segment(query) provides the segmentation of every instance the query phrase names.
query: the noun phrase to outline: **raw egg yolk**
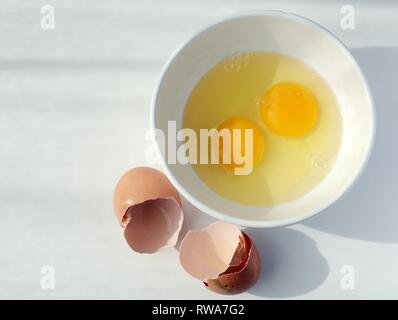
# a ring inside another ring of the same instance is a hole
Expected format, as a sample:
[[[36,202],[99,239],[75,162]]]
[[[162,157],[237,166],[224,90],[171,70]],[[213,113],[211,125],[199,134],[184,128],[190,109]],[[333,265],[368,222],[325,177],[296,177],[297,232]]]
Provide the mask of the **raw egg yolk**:
[[[318,117],[318,105],[316,99],[309,89],[298,84],[292,83],[280,83],[275,85],[266,93],[261,109],[261,115],[266,125],[275,133],[284,136],[294,137],[303,135],[309,132],[314,126]]]
[[[244,118],[234,117],[222,122],[217,128],[220,135],[219,138],[219,163],[223,168],[231,170],[237,167],[243,167],[246,162],[235,162],[236,158],[235,153],[238,153],[240,157],[247,158],[248,152],[252,152],[253,162],[253,167],[257,165],[262,160],[265,149],[265,139],[261,129],[253,122]],[[252,130],[253,143],[246,146],[245,138],[247,128]],[[231,140],[229,144],[224,142],[222,131],[224,129],[228,129]],[[223,156],[224,152],[230,152],[230,163],[224,163]],[[234,129],[240,129],[237,131],[240,135],[240,139],[234,139]],[[240,143],[240,149],[239,146],[239,141]]]

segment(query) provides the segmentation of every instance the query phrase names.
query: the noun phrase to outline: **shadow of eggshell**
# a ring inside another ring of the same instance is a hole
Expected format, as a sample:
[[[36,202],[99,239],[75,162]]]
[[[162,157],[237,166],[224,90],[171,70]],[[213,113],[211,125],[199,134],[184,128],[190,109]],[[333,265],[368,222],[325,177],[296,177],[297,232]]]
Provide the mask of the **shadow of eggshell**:
[[[182,226],[183,220],[183,214],[181,200],[177,191],[164,174],[155,169],[147,167],[140,167],[129,170],[121,177],[115,188],[113,200],[114,208],[119,222],[124,229],[124,235],[130,247],[135,251],[141,253],[153,253],[163,248],[174,246],[178,240],[178,236]]]
[[[222,294],[237,294],[245,291],[255,284],[258,278],[261,268],[260,258],[256,248],[249,237],[239,230],[238,226],[219,221],[210,225],[202,231],[189,231],[182,241],[180,249],[180,260],[181,264],[186,271],[194,277],[204,282],[207,288],[215,292]]]

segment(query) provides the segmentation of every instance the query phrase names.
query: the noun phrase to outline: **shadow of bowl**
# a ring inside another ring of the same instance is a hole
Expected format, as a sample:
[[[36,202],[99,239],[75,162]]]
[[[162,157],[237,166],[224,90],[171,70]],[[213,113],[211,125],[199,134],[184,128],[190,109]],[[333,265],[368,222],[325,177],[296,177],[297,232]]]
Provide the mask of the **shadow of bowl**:
[[[386,47],[370,47],[368,48],[353,49],[352,53],[357,60],[368,80],[373,95],[376,112],[376,120],[377,132],[373,151],[366,169],[353,188],[337,202],[315,218],[305,222],[307,226],[327,232],[351,238],[376,242],[398,242],[398,214],[397,209],[398,172],[397,168],[398,160],[398,127],[397,123],[398,115],[398,92],[397,88],[398,80],[398,48]]]

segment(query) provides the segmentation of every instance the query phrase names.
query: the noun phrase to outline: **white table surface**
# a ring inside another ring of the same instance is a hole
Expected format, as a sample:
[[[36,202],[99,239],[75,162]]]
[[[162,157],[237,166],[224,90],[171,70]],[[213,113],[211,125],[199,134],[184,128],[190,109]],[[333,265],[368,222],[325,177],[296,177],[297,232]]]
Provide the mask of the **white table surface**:
[[[262,276],[255,288],[235,297],[245,299],[268,298],[398,298],[398,172],[396,168],[398,161],[398,30],[397,25],[398,1],[269,1],[160,0],[154,1],[122,0],[45,0],[1,0],[0,6],[0,298],[32,298],[36,299],[73,298],[145,299],[150,298],[189,299],[226,298],[208,291],[197,281],[184,272],[179,264],[177,252],[174,248],[155,255],[137,255],[128,248],[114,215],[111,201],[113,188],[119,176],[128,168],[146,164],[144,151],[150,144],[143,138],[149,127],[149,112],[150,100],[163,65],[173,51],[199,29],[228,14],[255,9],[280,9],[306,16],[320,23],[337,35],[352,51],[369,80],[374,95],[377,114],[377,136],[374,151],[366,171],[352,190],[323,214],[306,223],[287,228],[270,230],[248,230],[261,252],[264,264]],[[186,203],[185,229],[204,226],[212,220]],[[341,7],[348,2],[356,8],[356,30],[344,30],[340,27]],[[55,30],[43,31],[40,27],[40,9],[45,3],[55,7]],[[42,265],[52,265],[55,269],[55,290],[43,290],[40,285]],[[350,264],[355,268],[355,290],[341,289],[341,267]]]

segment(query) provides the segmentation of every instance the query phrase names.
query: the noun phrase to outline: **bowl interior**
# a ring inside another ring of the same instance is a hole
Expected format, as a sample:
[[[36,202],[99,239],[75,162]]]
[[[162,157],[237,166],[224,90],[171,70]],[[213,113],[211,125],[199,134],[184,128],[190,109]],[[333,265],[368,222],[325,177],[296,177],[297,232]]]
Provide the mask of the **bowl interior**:
[[[215,217],[245,226],[270,227],[285,225],[300,221],[313,215],[330,205],[351,185],[360,172],[366,161],[373,141],[374,119],[372,101],[366,81],[352,56],[342,44],[323,28],[308,20],[294,15],[275,12],[265,12],[236,16],[222,21],[204,30],[194,37],[174,55],[165,70],[153,102],[153,126],[162,130],[167,135],[168,121],[173,120],[177,122],[177,130],[181,128],[183,114],[186,101],[192,89],[197,82],[208,70],[222,59],[238,51],[272,51],[287,54],[308,64],[326,80],[336,96],[341,111],[343,126],[342,143],[334,165],[328,174],[318,186],[300,198],[288,203],[271,207],[254,207],[242,205],[223,198],[207,187],[194,172],[190,165],[169,164],[165,160],[165,168],[169,177],[183,196],[200,209]]]

